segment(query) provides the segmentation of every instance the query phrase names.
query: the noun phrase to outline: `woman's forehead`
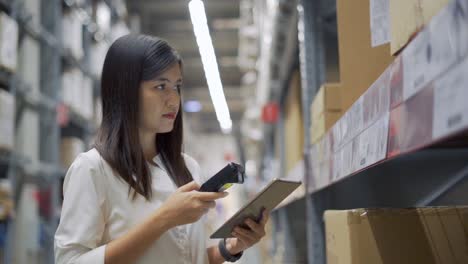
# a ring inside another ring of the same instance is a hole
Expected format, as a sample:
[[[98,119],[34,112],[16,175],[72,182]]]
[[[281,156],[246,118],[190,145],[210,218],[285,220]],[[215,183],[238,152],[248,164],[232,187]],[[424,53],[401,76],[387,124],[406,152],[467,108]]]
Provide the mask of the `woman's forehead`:
[[[179,64],[173,64],[175,65],[169,67],[168,69],[157,75],[153,78],[153,80],[158,81],[180,82],[182,82],[183,78],[182,77],[182,73]]]

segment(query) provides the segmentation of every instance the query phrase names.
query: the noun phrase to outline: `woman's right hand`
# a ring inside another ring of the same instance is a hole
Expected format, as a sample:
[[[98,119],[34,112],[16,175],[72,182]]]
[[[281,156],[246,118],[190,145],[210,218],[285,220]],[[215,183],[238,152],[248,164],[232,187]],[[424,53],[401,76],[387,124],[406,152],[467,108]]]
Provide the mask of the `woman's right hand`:
[[[158,216],[166,220],[170,228],[181,225],[192,223],[198,221],[210,208],[214,208],[216,204],[215,200],[223,198],[227,196],[228,192],[198,192],[200,186],[195,182],[193,181],[180,187],[172,194],[168,198],[162,205],[157,212]]]

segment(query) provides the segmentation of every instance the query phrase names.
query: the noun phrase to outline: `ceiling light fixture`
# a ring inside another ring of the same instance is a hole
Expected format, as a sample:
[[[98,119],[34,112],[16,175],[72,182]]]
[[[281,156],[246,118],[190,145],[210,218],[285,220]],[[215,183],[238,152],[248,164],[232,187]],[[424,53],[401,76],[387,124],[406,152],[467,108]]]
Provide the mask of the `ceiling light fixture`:
[[[200,54],[210,94],[218,121],[220,124],[223,133],[230,133],[232,129],[232,121],[230,117],[229,109],[225,97],[214,50],[211,37],[209,32],[205,10],[203,2],[200,0],[190,0],[189,7],[190,15]]]
[[[202,104],[198,101],[194,100],[190,100],[185,102],[184,101],[183,107],[184,111],[190,113],[196,113],[201,111],[202,109]]]

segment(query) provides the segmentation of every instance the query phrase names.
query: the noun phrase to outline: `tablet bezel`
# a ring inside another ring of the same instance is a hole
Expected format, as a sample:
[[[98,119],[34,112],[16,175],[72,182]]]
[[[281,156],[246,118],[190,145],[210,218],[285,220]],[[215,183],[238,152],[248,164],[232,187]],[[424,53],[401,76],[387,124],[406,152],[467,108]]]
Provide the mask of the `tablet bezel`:
[[[286,187],[290,188],[289,192],[285,196],[278,199],[273,202],[274,206],[273,208],[267,208],[263,205],[262,207],[268,210],[272,210],[276,207],[295,190],[303,183],[299,181],[292,181],[280,179],[274,179],[265,187],[254,197],[232,216],[222,225],[209,237],[212,239],[219,239],[233,237],[231,234],[233,228],[241,224],[244,220],[248,218],[252,218],[252,215],[249,211],[251,206],[255,205],[254,203],[258,200],[265,195],[272,195],[268,191],[276,184],[286,184]],[[231,229],[227,233],[226,227]],[[274,193],[272,197],[276,197]],[[242,220],[239,219],[242,218]]]

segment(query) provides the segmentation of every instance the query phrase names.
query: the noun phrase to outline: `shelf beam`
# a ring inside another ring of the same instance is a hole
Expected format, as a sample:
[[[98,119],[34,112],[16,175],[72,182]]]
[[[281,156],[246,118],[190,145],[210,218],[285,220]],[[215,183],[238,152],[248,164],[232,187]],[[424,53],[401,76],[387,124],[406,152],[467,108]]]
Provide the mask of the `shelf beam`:
[[[51,41],[53,45],[43,42],[41,46],[40,68],[41,72],[40,86],[42,93],[56,100],[59,100],[59,92],[61,89],[61,81],[62,67],[61,54],[63,57],[63,52],[61,40],[63,32],[61,31],[62,1],[58,0],[52,0],[48,1],[41,1],[41,19],[44,29],[41,33],[48,32],[54,36],[55,41]],[[57,111],[52,113],[52,124],[40,123],[40,160],[54,166],[60,165],[60,128],[56,120]],[[48,187],[51,193],[51,207],[53,209],[47,220],[48,228],[52,230],[56,230],[58,223],[58,216],[55,215],[55,209],[59,207],[61,198],[59,193],[61,184],[59,180],[54,180]],[[46,240],[46,247],[47,251],[45,255],[47,263],[54,263],[54,240]],[[57,48],[62,52],[57,53]],[[52,39],[48,34],[48,38]]]

